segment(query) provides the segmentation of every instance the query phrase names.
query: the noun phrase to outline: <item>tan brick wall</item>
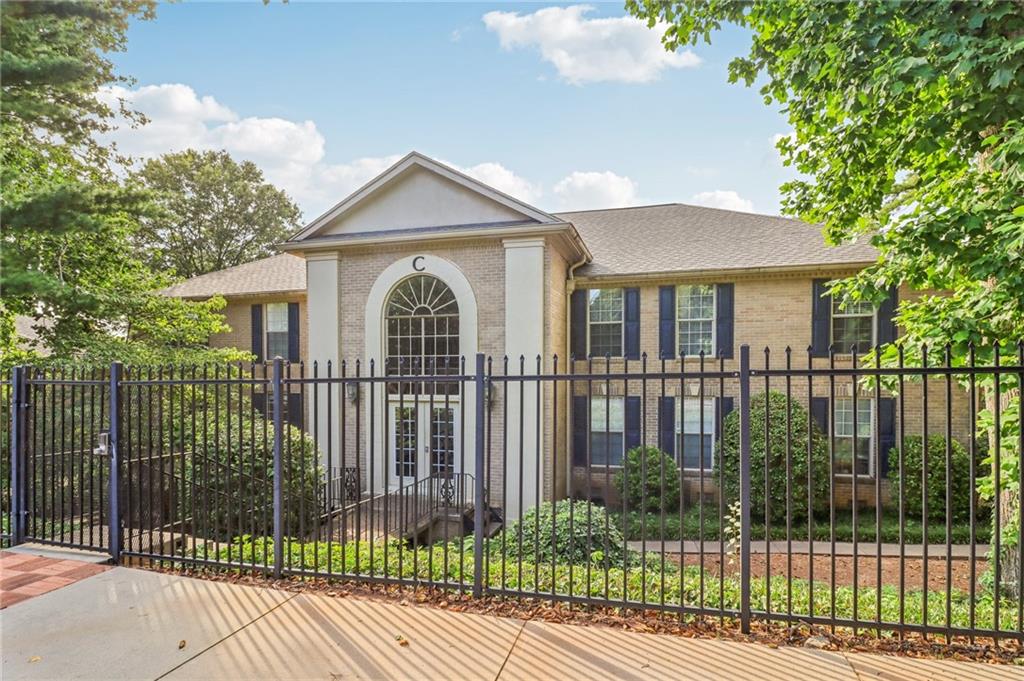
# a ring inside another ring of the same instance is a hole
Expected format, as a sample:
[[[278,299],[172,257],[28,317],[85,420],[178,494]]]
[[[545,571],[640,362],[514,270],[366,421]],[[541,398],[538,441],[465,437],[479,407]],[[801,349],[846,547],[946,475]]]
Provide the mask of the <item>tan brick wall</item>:
[[[340,257],[340,352],[350,376],[355,370],[355,360],[365,358],[365,306],[370,289],[381,272],[394,261],[413,253],[435,255],[455,263],[469,280],[478,304],[478,349],[493,358],[492,371],[503,372],[505,271],[503,246],[498,239],[447,243],[442,248],[425,248],[421,245],[345,251]],[[811,333],[812,278],[842,276],[843,271],[735,278],[735,357],[721,361],[713,358],[705,359],[705,370],[737,371],[739,345],[751,345],[753,368],[765,367],[764,346],[770,346],[769,367],[785,367],[785,347],[791,346],[793,367],[806,367]],[[616,494],[606,488],[616,469],[596,468],[588,478],[585,469],[572,467],[572,485],[568,478],[570,392],[565,381],[543,385],[543,498],[550,498],[552,486],[556,495],[592,493],[614,503]],[[545,372],[553,369],[552,355],[560,356],[559,372],[565,372],[568,262],[550,246],[545,255]],[[302,359],[308,360],[307,322],[305,296],[232,297],[224,313],[232,331],[210,338],[212,346],[251,349],[250,308],[251,303],[300,302]],[[344,397],[345,404],[334,407],[345,412],[344,447],[341,433],[332,434],[333,465],[337,465],[338,452],[345,451],[345,465],[355,465],[357,451],[366,477],[368,464],[366,412],[358,411],[360,438],[355,437],[357,412]],[[641,351],[648,354],[647,370],[658,372],[658,286],[678,282],[661,281],[641,285]],[[496,503],[503,485],[503,387],[497,385],[489,411],[490,486]],[[658,443],[657,396],[691,390],[699,382],[658,381],[647,381],[644,437],[648,445]],[[906,435],[922,433],[922,384],[910,381],[905,384],[903,429]],[[946,434],[946,386],[941,378],[929,382],[929,433]],[[968,395],[954,383],[951,413],[953,436],[965,442],[970,434]],[[705,396],[738,395],[738,382],[731,378],[704,381]],[[609,384],[610,394],[642,394],[644,383],[637,379],[624,388],[621,381]],[[807,380],[796,376],[789,383],[795,401],[807,405]],[[874,481],[862,477],[857,489],[858,500],[868,505],[874,498]],[[700,495],[699,475],[688,472],[683,493],[693,501]],[[837,480],[836,495],[845,504],[852,493],[849,478]],[[716,488],[711,470],[705,472],[704,494],[713,498]],[[828,396],[829,380],[818,378],[814,385],[814,396]],[[615,358],[606,366],[612,372],[622,372],[627,363]],[[836,378],[837,391],[842,394],[851,381],[848,377]],[[785,391],[785,378],[772,378],[770,388]],[[643,363],[630,360],[628,371],[640,373]],[[753,393],[764,390],[764,379],[754,379]],[[586,393],[586,381],[574,383],[576,394]],[[850,367],[850,357],[839,357],[836,366]],[[576,362],[574,372],[587,372],[586,362]],[[605,389],[600,381],[590,384],[594,394]],[[604,371],[604,359],[594,361],[594,371]],[[814,367],[827,367],[826,359],[813,359]],[[697,370],[698,360],[687,361],[687,370]],[[467,358],[467,373],[472,373],[472,358]],[[883,499],[888,495],[888,483],[883,481]],[[667,362],[669,371],[678,367],[678,362]],[[717,279],[685,283],[720,283]],[[326,389],[320,388],[319,399],[326,399]],[[533,373],[533,361],[527,363],[527,373]],[[364,376],[369,372],[365,363],[360,367]],[[513,360],[511,372],[519,373]],[[904,289],[900,297],[913,295]],[[320,376],[327,371],[321,362]]]
[[[281,295],[234,297],[230,298],[223,312],[227,325],[231,328],[228,332],[211,336],[209,343],[211,347],[232,347],[252,352],[251,308],[252,304],[263,304],[285,302],[299,302],[300,346],[300,358],[306,360],[308,353],[306,303],[304,294],[283,294]]]
[[[808,361],[807,349],[811,342],[813,279],[844,276],[844,271],[813,274],[735,278],[734,323],[735,346],[732,359],[705,358],[704,371],[738,371],[740,345],[750,344],[752,368],[786,368],[786,347],[792,348],[791,363],[792,368],[806,368]],[[664,364],[659,360],[658,287],[675,282],[665,281],[641,286],[641,352],[647,354],[647,370],[656,373]],[[663,394],[677,396],[683,391],[700,390],[698,379],[689,379],[682,385],[677,381],[647,381],[643,436],[647,445],[658,444],[658,397]],[[607,489],[609,479],[614,477],[615,467],[608,476],[604,466],[599,466],[588,476],[585,468],[573,466],[571,493],[583,497],[588,491],[613,503],[618,501],[614,489]],[[923,424],[923,387],[920,381],[906,380],[903,390],[904,400],[902,426],[906,435],[921,435]],[[945,378],[935,378],[928,381],[928,433],[945,435],[947,431],[947,398]],[[969,393],[953,381],[950,428],[955,439],[967,442],[971,434]],[[614,359],[609,362],[602,358],[593,360],[592,371],[642,373],[643,361]],[[724,396],[738,397],[738,381],[732,377],[721,380],[706,379],[703,388],[705,397]],[[861,475],[857,487],[858,505],[873,505],[875,487],[873,479]],[[637,380],[624,387],[622,381],[613,381],[609,387],[611,395],[642,395],[645,382]],[[793,377],[789,384],[793,399],[806,407],[808,403],[807,378]],[[688,471],[684,477],[684,497],[695,501],[700,495],[699,473]],[[848,505],[853,494],[849,476],[837,478],[836,495],[840,504]],[[853,381],[847,376],[834,379],[837,397],[850,396]],[[830,383],[827,378],[819,377],[813,382],[814,397],[829,397]],[[705,472],[704,495],[712,497],[718,492],[710,469]],[[766,385],[772,390],[786,392],[786,378],[774,377]],[[853,359],[847,355],[836,357],[836,368],[850,368]],[[754,378],[751,391],[756,394],[766,389],[765,378]],[[727,279],[681,280],[677,283],[728,283]],[[574,394],[587,394],[587,381],[575,381]],[[687,371],[698,371],[701,365],[698,358],[686,361]],[[827,358],[814,358],[812,366],[825,369],[829,363]],[[679,371],[679,361],[664,362],[667,371]],[[601,381],[591,382],[591,395],[604,389]],[[588,372],[587,362],[576,362],[574,372]],[[873,392],[862,388],[858,398],[872,398]],[[888,481],[882,481],[883,500],[888,498]],[[897,405],[896,435],[900,433],[900,409]],[[900,293],[901,298],[915,295],[904,288]],[[883,390],[880,395],[887,398],[891,393]]]
[[[362,362],[360,369],[363,376],[369,375],[369,368],[365,363],[365,309],[372,286],[382,272],[395,261],[412,254],[434,255],[454,263],[468,279],[476,299],[478,315],[478,350],[493,357],[493,371],[502,372],[502,353],[505,346],[504,312],[505,280],[505,252],[499,239],[460,242],[445,242],[442,247],[428,247],[424,244],[395,246],[387,249],[348,250],[341,253],[339,261],[340,315],[340,357],[345,361],[347,374],[354,375],[356,359]],[[363,481],[369,479],[369,449],[367,416],[364,408],[357,411],[350,402],[345,407],[345,464],[351,466],[360,465]],[[501,419],[501,391],[497,390],[492,408],[491,452],[500,453],[503,434]],[[499,456],[492,456],[490,487],[499,490],[503,479]],[[373,445],[379,459],[380,448],[386,444],[382,435]],[[469,469],[474,454],[472,450],[467,449],[463,452]],[[473,373],[474,357],[466,357],[466,372]],[[364,383],[362,397],[364,406],[369,396],[369,387]],[[374,470],[375,484],[379,485],[380,471]],[[435,406],[444,406],[444,397],[436,399]],[[355,437],[357,417],[359,421],[359,439]],[[464,413],[474,405],[461,405]],[[333,446],[341,452],[341,443],[336,441]],[[379,385],[373,390],[376,395],[381,394]],[[453,397],[448,404],[456,404],[459,400]],[[380,376],[380,367],[375,367],[376,374]],[[377,420],[385,415],[375,414]]]

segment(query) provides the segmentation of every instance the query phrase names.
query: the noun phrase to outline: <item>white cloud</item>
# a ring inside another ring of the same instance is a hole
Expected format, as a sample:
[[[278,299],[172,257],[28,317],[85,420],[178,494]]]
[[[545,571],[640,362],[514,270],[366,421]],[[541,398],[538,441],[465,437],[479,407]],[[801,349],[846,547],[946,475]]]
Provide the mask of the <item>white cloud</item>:
[[[537,48],[543,59],[553,64],[562,78],[572,84],[609,81],[635,83],[655,81],[664,70],[698,66],[702,60],[690,50],[667,52],[659,41],[665,29],[664,23],[648,29],[646,23],[632,17],[585,18],[594,8],[586,4],[567,7],[548,7],[529,14],[520,14],[516,12],[490,11],[482,17],[487,29],[497,33],[502,49]]]
[[[446,161],[442,162],[481,182],[510,196],[526,203],[536,203],[544,193],[540,185],[532,183],[500,164],[493,162],[485,162],[469,167],[462,167]]]
[[[190,86],[178,84],[144,86],[134,90],[116,87],[105,90],[102,96],[112,103],[120,97],[133,109],[140,111],[150,120],[147,124],[133,128],[124,121],[114,130],[103,135],[103,141],[116,143],[121,151],[139,161],[190,148],[201,150],[227,150],[235,159],[252,161],[260,167],[268,181],[285,190],[298,204],[308,219],[315,217],[395,163],[401,156],[397,154],[358,158],[344,163],[329,163],[324,160],[326,142],[313,120],[294,121],[278,117],[243,117],[211,96],[199,96]],[[446,162],[450,166],[524,202],[542,206],[542,199],[550,198],[553,210],[590,209],[634,205],[638,202],[636,181],[612,172],[573,172],[551,187],[529,180],[497,162],[489,161],[467,166]]]
[[[755,212],[752,201],[742,198],[736,191],[730,190],[714,190],[697,193],[693,196],[691,200],[694,204],[710,207],[745,212]]]
[[[401,157],[394,155],[358,159],[342,164],[324,163],[325,140],[313,120],[295,121],[277,117],[242,117],[210,95],[200,96],[190,87],[182,84],[145,85],[133,91],[119,86],[106,89],[101,96],[111,103],[123,98],[130,108],[142,112],[150,121],[134,129],[122,121],[118,129],[104,136],[104,141],[114,141],[123,153],[140,160],[190,148],[201,150],[224,149],[237,159],[254,161],[263,171],[267,180],[285,190],[300,206],[308,218],[324,210],[384,170]]]
[[[610,171],[598,172],[575,171],[558,182],[553,189],[561,210],[593,209],[623,207],[638,203],[637,192],[638,184],[628,177],[618,175]]]

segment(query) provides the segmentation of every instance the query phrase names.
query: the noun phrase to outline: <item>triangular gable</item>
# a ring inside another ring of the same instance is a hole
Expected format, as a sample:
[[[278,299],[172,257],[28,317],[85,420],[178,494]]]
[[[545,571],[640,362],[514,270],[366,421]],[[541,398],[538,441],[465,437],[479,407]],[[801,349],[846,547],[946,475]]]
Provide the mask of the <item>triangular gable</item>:
[[[294,242],[320,236],[384,232],[392,230],[492,224],[542,224],[561,223],[559,219],[503,193],[417,152],[412,152],[312,222],[289,240]]]

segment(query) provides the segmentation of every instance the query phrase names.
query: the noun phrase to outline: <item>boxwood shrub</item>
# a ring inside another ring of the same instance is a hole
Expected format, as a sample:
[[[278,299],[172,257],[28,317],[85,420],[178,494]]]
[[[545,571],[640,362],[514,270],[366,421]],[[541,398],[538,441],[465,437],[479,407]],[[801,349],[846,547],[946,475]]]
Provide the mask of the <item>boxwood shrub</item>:
[[[624,504],[623,507],[631,511],[667,512],[678,510],[680,501],[680,472],[674,459],[656,447],[636,447],[626,453],[623,468],[615,474],[614,483]]]
[[[522,560],[533,563],[550,564],[554,556],[557,563],[586,564],[595,563],[607,566],[622,565],[625,556],[621,529],[609,519],[604,508],[584,501],[565,499],[555,503],[545,502],[525,512],[520,521],[513,522],[501,533],[488,541],[488,548],[494,558],[503,556],[509,561]]]
[[[768,516],[773,523],[785,522],[789,500],[792,520],[807,518],[808,506],[808,468],[812,471],[812,507],[815,513],[827,510],[829,501],[829,459],[826,439],[809,417],[807,410],[795,400],[788,401],[783,393],[771,391],[754,395],[751,399],[751,515],[756,520],[765,520],[765,460],[769,465],[769,490]],[[732,412],[724,419],[722,436],[716,448],[714,471],[716,478],[721,472],[727,504],[739,499],[739,446],[740,426],[738,410]],[[790,419],[791,438],[787,439],[787,406]],[[790,480],[787,488],[787,456],[790,463]],[[766,413],[769,418],[767,438],[765,431]]]
[[[907,516],[919,519],[922,515],[922,476],[923,454],[922,437],[917,435],[903,437],[902,448],[904,479],[900,481],[899,468],[900,447],[894,447],[888,452],[889,476],[893,506],[899,504],[901,483],[903,490],[903,508]],[[933,434],[928,437],[928,463],[927,482],[928,516],[930,520],[944,522],[946,517],[946,456],[947,440],[943,435]],[[970,485],[970,455],[959,441],[951,440],[950,484],[952,520],[957,521],[969,521],[971,504],[975,498]],[[976,469],[976,475],[980,477],[988,472],[979,465]]]

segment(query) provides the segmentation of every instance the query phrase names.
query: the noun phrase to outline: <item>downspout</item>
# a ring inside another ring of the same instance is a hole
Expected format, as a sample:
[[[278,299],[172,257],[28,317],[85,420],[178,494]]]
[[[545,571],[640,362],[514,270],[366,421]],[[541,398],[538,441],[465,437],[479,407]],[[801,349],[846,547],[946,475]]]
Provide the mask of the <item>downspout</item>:
[[[569,267],[566,284],[565,343],[565,370],[572,370],[571,361],[571,297],[576,287],[574,276],[575,270],[591,261],[589,253],[585,250],[581,259]],[[571,488],[572,470],[572,433],[568,425],[571,419],[572,409],[571,403],[572,393],[572,385],[568,383],[565,404],[567,415],[565,432],[566,472],[566,497]]]

